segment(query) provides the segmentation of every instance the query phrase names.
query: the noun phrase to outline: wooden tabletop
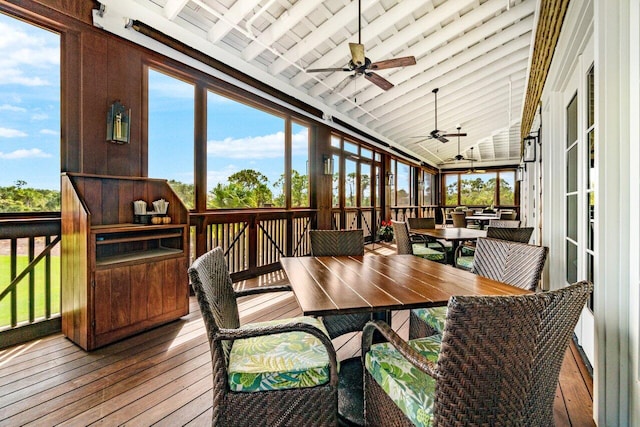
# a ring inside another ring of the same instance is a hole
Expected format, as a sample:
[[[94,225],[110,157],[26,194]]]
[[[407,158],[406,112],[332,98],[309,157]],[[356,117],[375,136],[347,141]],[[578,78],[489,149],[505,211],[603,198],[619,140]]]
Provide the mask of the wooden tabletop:
[[[411,233],[426,235],[438,239],[442,239],[450,241],[457,241],[474,240],[480,237],[486,237],[486,230],[471,229],[467,228],[445,227],[447,228],[419,229],[410,229]]]
[[[466,271],[411,255],[397,255],[383,256],[370,255],[357,257],[281,257],[281,264],[289,280],[299,305],[305,315],[324,315],[364,311],[369,312],[384,310],[400,310],[413,308],[446,305],[450,297],[456,295],[501,295],[524,294],[528,291],[470,273]]]

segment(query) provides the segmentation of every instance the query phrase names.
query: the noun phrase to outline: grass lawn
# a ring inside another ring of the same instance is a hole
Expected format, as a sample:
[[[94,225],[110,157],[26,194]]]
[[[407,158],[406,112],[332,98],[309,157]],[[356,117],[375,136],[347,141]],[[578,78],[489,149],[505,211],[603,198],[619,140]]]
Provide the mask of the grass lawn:
[[[45,278],[44,259],[35,267],[35,294],[34,298],[36,318],[45,316]],[[51,256],[51,306],[52,313],[58,313],[60,310],[60,256]],[[27,321],[29,314],[29,277],[27,274],[17,286],[17,302],[18,322]],[[4,292],[10,282],[10,255],[0,255],[0,293]],[[10,308],[11,298],[9,293],[3,300],[0,300],[0,328],[10,325],[11,321],[10,314]],[[18,275],[28,264],[28,256],[17,256],[17,269]]]

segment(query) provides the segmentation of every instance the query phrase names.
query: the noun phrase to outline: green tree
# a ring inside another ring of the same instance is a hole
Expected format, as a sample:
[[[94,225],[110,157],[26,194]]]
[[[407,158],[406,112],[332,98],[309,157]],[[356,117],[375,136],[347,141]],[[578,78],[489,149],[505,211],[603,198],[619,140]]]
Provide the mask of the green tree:
[[[308,176],[301,174],[296,170],[292,170],[291,179],[291,207],[305,207],[309,206],[309,183]],[[274,199],[274,205],[276,206],[285,207],[285,177],[283,173],[273,186],[277,188],[281,189],[280,195]]]
[[[187,184],[179,181],[173,180],[169,180],[168,182],[171,187],[188,209],[194,209],[195,205],[195,193],[193,184]]]
[[[268,178],[260,172],[250,169],[245,169],[231,175],[228,179],[228,184],[219,184],[208,193],[211,201],[210,205],[216,208],[241,208],[260,207],[272,203],[273,196],[271,191],[268,187]]]
[[[61,199],[60,192],[56,190],[38,189],[27,187],[27,182],[22,180],[17,180],[13,186],[0,187],[0,212],[57,212],[61,210]]]

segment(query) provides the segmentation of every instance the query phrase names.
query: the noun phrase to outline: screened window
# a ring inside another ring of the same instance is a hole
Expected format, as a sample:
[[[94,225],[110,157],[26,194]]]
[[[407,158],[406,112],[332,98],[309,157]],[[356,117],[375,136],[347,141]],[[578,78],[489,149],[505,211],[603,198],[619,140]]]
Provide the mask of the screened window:
[[[460,177],[460,204],[464,206],[489,206],[494,204],[495,196],[496,173],[490,174],[462,174]]]
[[[397,206],[408,206],[412,205],[412,194],[411,190],[412,188],[411,171],[411,167],[408,165],[397,161]]]
[[[234,208],[285,207],[284,184],[285,180],[285,122],[283,118],[212,92],[207,92],[207,208]],[[307,176],[306,167],[301,173]],[[303,134],[308,134],[308,130],[303,130]]]
[[[0,168],[0,212],[43,212],[60,211],[60,90],[60,35],[10,17],[0,13],[0,31],[3,35],[0,43],[2,78],[0,86]]]
[[[148,173],[150,177],[167,179],[172,188],[190,210],[195,206],[194,179],[194,102],[195,96],[194,85],[154,69],[149,68],[148,73]]]

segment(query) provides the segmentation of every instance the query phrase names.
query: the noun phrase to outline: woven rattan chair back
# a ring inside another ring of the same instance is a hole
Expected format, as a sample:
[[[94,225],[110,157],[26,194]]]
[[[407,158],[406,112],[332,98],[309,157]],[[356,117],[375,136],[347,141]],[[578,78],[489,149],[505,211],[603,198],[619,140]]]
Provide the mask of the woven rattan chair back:
[[[501,212],[500,215],[500,220],[515,220],[517,216],[517,212],[513,211],[509,212]]]
[[[408,228],[406,222],[401,222],[392,220],[391,222],[394,232],[394,236],[396,243],[397,254],[413,254],[412,244],[410,238]]]
[[[363,230],[358,229],[356,230],[310,230],[309,233],[311,248],[311,252],[312,256],[364,256],[364,239]]]
[[[409,230],[418,229],[434,229],[436,226],[435,218],[408,218],[407,223]]]
[[[489,219],[488,227],[494,227],[511,228],[515,228],[520,227],[520,221],[518,220],[509,220],[491,219],[490,221]]]
[[[531,295],[504,297],[455,297],[450,300],[437,368],[438,376],[435,395],[434,425],[460,425],[460,414],[464,414],[464,425],[511,425],[548,426],[554,424],[553,405],[561,364],[572,333],[592,287],[588,282],[581,282],[559,290]]]
[[[230,275],[228,271],[222,248],[215,249],[196,259],[189,269],[190,282],[194,290],[201,308],[201,312],[209,338],[213,338],[220,328],[229,329],[234,329],[240,326],[237,302]],[[223,351],[223,357],[219,359],[228,362],[228,357],[230,345],[228,341],[219,341],[211,346],[211,352]],[[216,359],[221,355],[216,354]]]
[[[532,291],[536,291],[546,259],[548,251],[547,247],[487,238],[478,238],[476,246],[472,272],[479,275]]]
[[[229,389],[228,380],[229,353],[232,339],[247,336],[247,328],[239,328],[237,301],[222,249],[218,247],[197,258],[188,270],[190,282],[194,289],[205,325],[210,346],[212,365],[213,387],[213,403],[212,426],[279,425],[314,425],[333,426],[337,425],[337,370],[332,368],[331,381],[325,385],[312,387],[256,392],[234,392]],[[330,361],[335,367],[335,352],[329,340],[322,332],[318,331],[331,347]],[[268,334],[270,327],[263,326],[251,336]]]
[[[495,227],[491,226],[487,228],[487,237],[497,239],[523,243],[528,243],[533,232],[533,227],[525,227],[511,228]]]
[[[451,212],[451,214],[453,222],[453,227],[456,228],[466,228],[466,215],[464,211],[453,211],[455,212]]]

